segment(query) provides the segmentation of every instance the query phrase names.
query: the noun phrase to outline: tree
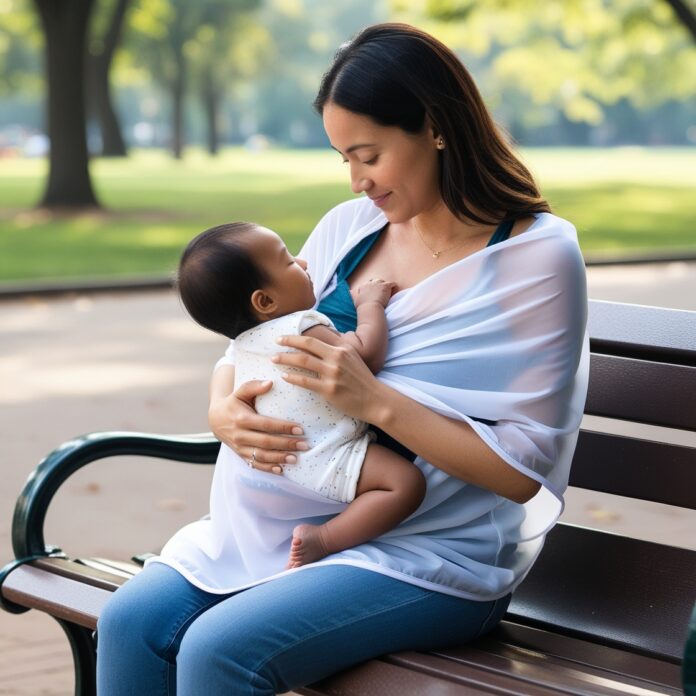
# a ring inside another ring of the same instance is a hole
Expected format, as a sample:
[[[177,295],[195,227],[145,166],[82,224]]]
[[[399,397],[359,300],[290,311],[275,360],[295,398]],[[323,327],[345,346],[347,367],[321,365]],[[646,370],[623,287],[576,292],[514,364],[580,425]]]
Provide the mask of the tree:
[[[219,5],[210,7],[192,40],[188,42],[186,54],[189,61],[193,80],[197,86],[197,91],[202,103],[206,122],[207,148],[210,155],[218,154],[220,140],[221,109],[226,92],[244,78],[249,79],[256,73],[261,65],[267,64],[270,54],[270,37],[263,26],[251,18],[250,12],[258,3],[249,1],[246,8],[240,6],[235,13],[223,12]]]
[[[490,0],[485,3],[472,0],[423,0],[418,3],[393,1],[393,9],[403,17],[424,19],[430,29],[450,45],[479,60],[485,56],[488,60],[485,82],[494,103],[507,104],[515,103],[517,96],[524,96],[529,106],[524,116],[542,122],[550,107],[559,111],[570,121],[596,125],[602,121],[607,106],[626,100],[639,109],[654,107],[670,101],[691,99],[696,89],[696,49],[692,29],[696,23],[692,6],[683,0],[568,0],[539,4],[532,13],[524,0]]]
[[[96,12],[92,23],[88,45],[86,78],[88,86],[88,116],[93,115],[99,124],[102,143],[101,156],[122,157],[128,153],[113,103],[110,81],[110,75],[113,58],[120,41],[125,18],[131,0],[115,0],[111,3],[107,3]]]
[[[134,29],[133,38],[139,56],[152,72],[153,79],[170,94],[172,121],[172,151],[176,158],[181,158],[184,141],[184,98],[188,91],[189,65],[188,46],[195,42],[195,37],[200,28],[205,26],[228,27],[234,16],[240,13],[249,12],[259,5],[260,0],[198,0],[194,3],[187,0],[152,0],[135,8],[131,17]],[[210,75],[211,85],[214,78]],[[222,38],[226,35],[221,30]]]
[[[255,112],[258,131],[286,143],[304,146],[326,145],[326,136],[312,105],[323,72],[327,69],[338,46],[366,25],[387,20],[384,4],[373,0],[353,0],[349,3],[334,3],[323,0],[288,0],[266,3],[260,15],[263,25],[271,38],[269,49],[271,53],[248,89],[247,103],[249,111]]]
[[[98,203],[90,181],[86,135],[85,98],[84,93],[85,50],[88,23],[94,0],[32,0],[39,15],[45,39],[45,60],[47,95],[47,129],[50,141],[49,172],[47,183],[41,201],[42,207],[98,207]]]

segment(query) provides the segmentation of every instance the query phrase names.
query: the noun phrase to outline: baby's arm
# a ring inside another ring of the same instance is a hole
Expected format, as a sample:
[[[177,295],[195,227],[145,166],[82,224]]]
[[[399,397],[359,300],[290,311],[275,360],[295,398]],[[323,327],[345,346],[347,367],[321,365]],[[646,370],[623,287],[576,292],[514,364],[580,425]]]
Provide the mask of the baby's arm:
[[[374,280],[359,287],[356,294],[355,301],[357,316],[357,330],[341,334],[336,333],[327,327],[321,325],[310,328],[305,334],[313,336],[331,345],[347,344],[355,348],[366,364],[374,374],[382,368],[387,349],[388,337],[388,329],[384,311],[396,284],[380,280]]]

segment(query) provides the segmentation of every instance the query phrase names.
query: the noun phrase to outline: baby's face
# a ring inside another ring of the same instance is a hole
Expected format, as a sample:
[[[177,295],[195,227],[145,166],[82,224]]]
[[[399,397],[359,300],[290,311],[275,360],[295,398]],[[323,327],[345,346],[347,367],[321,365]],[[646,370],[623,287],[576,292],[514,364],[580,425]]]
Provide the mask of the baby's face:
[[[266,289],[278,303],[280,309],[279,314],[283,315],[312,308],[315,303],[315,298],[312,281],[306,270],[307,266],[306,262],[291,255],[282,239],[273,231],[259,226],[249,238],[249,249],[256,262],[265,272],[269,278],[269,283]]]

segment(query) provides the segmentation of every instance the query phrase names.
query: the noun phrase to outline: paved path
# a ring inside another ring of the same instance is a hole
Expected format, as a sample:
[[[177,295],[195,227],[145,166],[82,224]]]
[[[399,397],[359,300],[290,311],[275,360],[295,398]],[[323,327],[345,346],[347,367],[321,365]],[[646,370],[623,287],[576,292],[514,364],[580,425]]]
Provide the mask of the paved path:
[[[11,557],[10,524],[14,501],[29,472],[50,449],[76,435],[97,430],[136,430],[166,433],[189,433],[206,431],[207,383],[211,366],[223,350],[225,341],[197,327],[186,317],[171,290],[145,293],[64,297],[50,300],[31,298],[0,302],[0,441],[2,445],[2,485],[0,489],[0,564]],[[66,483],[50,509],[47,522],[47,542],[60,542],[70,555],[103,555],[126,558],[131,552],[157,549],[175,529],[206,512],[211,467],[115,459],[83,469]],[[0,696],[72,694],[72,674],[68,643],[54,621],[36,612],[15,617],[0,611]],[[589,271],[590,297],[696,310],[696,264],[671,264],[594,268]],[[580,523],[642,533],[648,538],[692,545],[694,514],[666,512],[658,505],[626,506],[619,500],[576,491],[570,495],[565,517]]]

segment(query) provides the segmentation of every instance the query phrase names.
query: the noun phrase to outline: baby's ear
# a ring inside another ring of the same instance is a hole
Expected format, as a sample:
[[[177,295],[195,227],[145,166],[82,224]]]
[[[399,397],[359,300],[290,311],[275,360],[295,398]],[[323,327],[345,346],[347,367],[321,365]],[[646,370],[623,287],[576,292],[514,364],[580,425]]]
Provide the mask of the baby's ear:
[[[261,289],[257,289],[252,294],[250,298],[251,307],[260,319],[264,320],[270,318],[278,308],[278,303],[273,297]]]

